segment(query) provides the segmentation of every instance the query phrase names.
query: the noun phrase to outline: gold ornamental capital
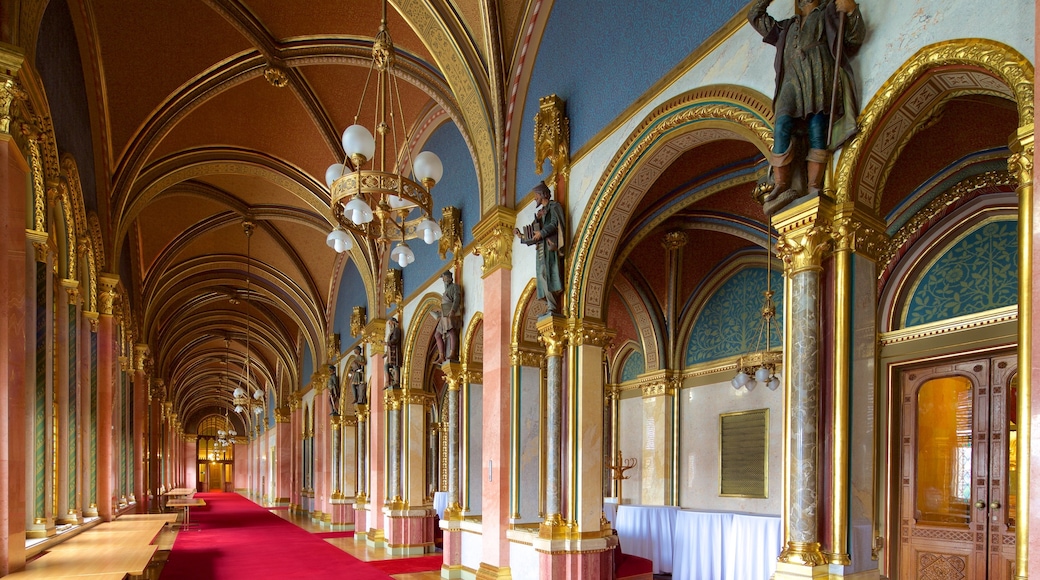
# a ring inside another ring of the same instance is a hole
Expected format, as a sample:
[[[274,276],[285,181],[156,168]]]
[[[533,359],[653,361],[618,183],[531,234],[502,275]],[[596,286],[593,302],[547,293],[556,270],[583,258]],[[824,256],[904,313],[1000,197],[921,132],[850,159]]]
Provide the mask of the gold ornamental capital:
[[[483,258],[482,275],[484,279],[499,269],[512,270],[512,251],[514,239],[513,231],[516,223],[516,210],[509,208],[498,206],[486,214],[476,225],[473,229],[473,233],[477,247],[476,254]]]
[[[818,197],[774,215],[772,222],[779,234],[776,251],[784,262],[786,273],[790,275],[806,270],[821,269],[823,258],[832,245],[831,224],[834,213],[834,202],[824,197]]]
[[[605,347],[610,344],[616,335],[616,331],[608,328],[604,323],[590,319],[578,318],[578,319],[568,319],[568,340],[570,344],[576,346],[585,345],[601,347]]]
[[[448,391],[459,391],[466,378],[466,373],[462,364],[455,362],[448,361],[441,364],[441,369],[445,377],[447,385]]]
[[[101,289],[99,305],[100,309],[100,315],[109,317],[115,315],[115,306],[119,299],[119,293],[118,288],[119,280],[119,276],[115,274],[102,273],[98,279],[98,283]]]
[[[1031,122],[1028,126],[1019,127],[1016,133],[1009,143],[1009,147],[1012,152],[1008,159],[1008,165],[1009,171],[1016,175],[1020,184],[1031,183],[1033,172],[1034,163],[1033,159],[1035,146],[1034,141],[1034,126]]]
[[[364,328],[363,341],[371,345],[373,354],[385,354],[385,337],[387,320],[384,318],[377,318],[370,321]]]
[[[569,333],[568,322],[566,318],[555,316],[549,316],[538,319],[537,328],[539,335],[538,339],[546,348],[546,357],[562,356],[563,352]]]
[[[876,262],[888,247],[889,239],[884,222],[855,208],[850,205],[847,211],[843,208],[836,213],[831,228],[835,252],[847,251],[863,255]]]

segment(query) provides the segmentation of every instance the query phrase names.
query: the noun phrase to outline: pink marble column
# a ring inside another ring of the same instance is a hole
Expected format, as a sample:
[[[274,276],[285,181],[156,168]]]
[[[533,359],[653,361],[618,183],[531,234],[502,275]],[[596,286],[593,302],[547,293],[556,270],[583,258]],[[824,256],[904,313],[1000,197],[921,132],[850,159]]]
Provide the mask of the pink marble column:
[[[509,543],[506,537],[510,513],[509,465],[510,405],[510,341],[510,290],[511,270],[499,267],[483,278],[484,308],[483,339],[484,356],[483,367],[483,454],[481,464],[483,482],[482,487],[482,555],[477,577],[497,578],[509,565]]]
[[[134,464],[134,484],[132,492],[138,506],[137,511],[141,513],[147,513],[147,491],[145,471],[146,456],[145,452],[148,422],[147,403],[149,387],[149,378],[146,369],[146,360],[149,355],[149,348],[147,344],[137,344],[135,349],[133,388],[134,399],[133,408],[134,423],[132,437]]]
[[[289,437],[286,442],[290,447],[291,466],[290,470],[290,510],[300,510],[302,505],[301,491],[302,483],[302,451],[301,447],[303,428],[303,412],[298,400],[294,398],[290,403],[290,410]]]
[[[384,369],[384,350],[382,345],[374,345],[371,359],[368,434],[368,464],[369,468],[368,479],[368,506],[364,522],[367,527],[365,541],[372,546],[382,546],[385,542],[385,525],[383,511],[386,501],[385,455],[386,451],[386,416],[384,396],[384,388],[387,384]],[[385,320],[374,320],[366,331],[366,335],[372,335],[381,337],[385,336]]]
[[[330,416],[331,408],[325,387],[324,375],[315,387],[314,411],[314,425],[315,433],[314,454],[315,478],[314,487],[315,515],[323,520],[331,513],[329,500],[332,493],[331,480],[331,464],[330,449],[331,445],[330,430]]]
[[[289,414],[280,407],[276,412],[276,424],[275,428],[276,446],[276,453],[274,471],[276,478],[275,492],[272,504],[278,506],[286,506],[290,505],[292,466],[292,451],[293,447],[292,434],[292,427]]]
[[[118,370],[118,346],[116,342],[116,323],[113,313],[113,304],[117,296],[118,275],[112,274],[100,274],[99,279],[99,294],[100,310],[98,340],[98,407],[97,414],[98,422],[97,437],[98,457],[97,480],[98,498],[98,514],[103,521],[112,521],[116,502],[116,479],[114,455],[113,420],[115,381]]]
[[[26,294],[28,259],[25,229],[27,164],[7,133],[0,132],[0,280],[0,330],[0,576],[22,569],[25,563],[26,515],[25,469],[26,455],[25,410],[26,328],[25,313],[29,307]]]

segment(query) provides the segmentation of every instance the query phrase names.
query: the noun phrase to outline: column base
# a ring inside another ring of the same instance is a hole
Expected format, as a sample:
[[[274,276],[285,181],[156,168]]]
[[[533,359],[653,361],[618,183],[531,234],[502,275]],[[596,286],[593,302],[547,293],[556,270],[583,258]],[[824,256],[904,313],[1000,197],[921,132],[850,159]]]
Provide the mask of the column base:
[[[540,538],[532,543],[538,555],[539,565],[539,579],[544,580],[581,580],[593,578],[614,578],[613,548],[616,542],[611,537],[580,540],[552,540]]]
[[[98,514],[98,509],[96,504],[91,504],[84,512],[84,517],[98,517],[99,513]]]
[[[483,562],[481,562],[476,574],[476,580],[501,580],[512,579],[511,570],[507,567],[500,568]]]
[[[386,548],[386,540],[383,529],[369,529],[365,537],[365,545],[371,548]]]
[[[441,570],[441,578],[454,579],[462,578],[463,572],[463,567],[461,562],[462,540],[461,519],[455,519],[451,520],[441,520],[442,538],[443,545],[442,546],[444,559]]]
[[[778,562],[776,571],[773,577],[774,580],[815,580],[820,579],[827,580],[831,577],[829,565],[818,565],[814,566],[790,563],[788,562]]]
[[[349,500],[333,500],[331,507],[331,526],[337,530],[354,530],[354,518],[355,512]]]
[[[384,511],[386,518],[387,551],[392,555],[419,555],[434,551],[434,527],[436,523],[436,512],[429,508],[407,509],[393,509],[385,506]]]
[[[42,539],[51,537],[56,535],[55,521],[51,518],[36,518],[33,523],[26,531],[26,537],[30,539]]]
[[[57,523],[64,524],[78,525],[83,523],[83,519],[82,515],[79,510],[71,509],[66,515],[59,519]]]

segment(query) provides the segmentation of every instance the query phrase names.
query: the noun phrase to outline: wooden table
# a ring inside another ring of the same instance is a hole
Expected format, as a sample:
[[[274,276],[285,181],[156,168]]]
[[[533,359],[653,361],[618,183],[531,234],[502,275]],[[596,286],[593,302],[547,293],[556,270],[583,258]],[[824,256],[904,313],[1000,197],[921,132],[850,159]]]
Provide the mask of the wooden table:
[[[71,549],[54,550],[28,564],[25,570],[4,577],[13,580],[46,579],[80,577],[89,580],[122,578],[128,574],[136,576],[143,575],[158,547],[153,545],[119,546],[90,545]]]
[[[199,498],[183,498],[179,499],[169,499],[166,506],[176,508],[180,507],[184,509],[185,517],[181,527],[182,530],[187,531],[191,529],[190,518],[190,508],[205,506],[206,504],[204,500]],[[195,529],[198,529],[197,525]]]

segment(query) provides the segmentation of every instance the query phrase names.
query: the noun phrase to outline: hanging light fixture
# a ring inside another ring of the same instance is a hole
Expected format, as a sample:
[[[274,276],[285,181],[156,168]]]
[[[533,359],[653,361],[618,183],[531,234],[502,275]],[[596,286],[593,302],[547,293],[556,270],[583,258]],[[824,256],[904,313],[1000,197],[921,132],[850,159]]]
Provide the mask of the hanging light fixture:
[[[233,401],[235,405],[235,412],[241,414],[250,411],[259,417],[264,411],[266,407],[266,403],[264,399],[264,391],[258,386],[254,389],[251,398],[247,390],[251,385],[250,375],[251,369],[250,347],[251,327],[251,319],[248,308],[250,300],[249,296],[251,271],[251,237],[256,224],[246,219],[243,223],[243,228],[247,241],[247,253],[245,291],[245,299],[243,303],[245,307],[246,319],[245,346],[245,374],[244,385],[240,384],[233,392]]]
[[[238,435],[230,423],[227,411],[225,409],[225,429],[217,429],[217,439],[216,443],[218,447],[226,448],[233,445],[233,438]],[[230,371],[229,364],[230,336],[225,336],[225,370],[224,383],[230,386]]]
[[[772,237],[770,232],[767,247],[767,266],[766,287],[761,315],[761,321],[754,351],[741,356],[738,360],[736,376],[730,381],[735,390],[745,389],[750,393],[761,383],[772,391],[777,389],[781,383],[775,374],[782,361],[782,349],[773,350],[771,342],[776,313],[776,306],[773,298],[775,293],[771,288],[771,257]]]
[[[423,151],[412,160],[407,146],[401,147],[406,138],[403,112],[395,70],[396,53],[387,25],[387,5],[383,0],[381,25],[374,39],[372,50],[372,60],[353,123],[342,134],[342,143],[346,156],[343,163],[335,163],[326,170],[325,180],[330,189],[332,213],[338,225],[327,236],[326,243],[338,253],[352,249],[352,236],[374,240],[383,249],[397,241],[389,256],[402,268],[415,261],[414,253],[407,244],[408,239],[422,238],[427,245],[440,239],[442,233],[439,224],[432,219],[432,188],[442,177],[443,165],[433,152]],[[374,134],[358,121],[374,73],[376,78]],[[396,164],[397,172],[388,158],[400,151]],[[414,179],[405,174],[410,170]],[[372,168],[364,168],[371,161]]]

